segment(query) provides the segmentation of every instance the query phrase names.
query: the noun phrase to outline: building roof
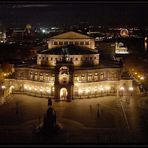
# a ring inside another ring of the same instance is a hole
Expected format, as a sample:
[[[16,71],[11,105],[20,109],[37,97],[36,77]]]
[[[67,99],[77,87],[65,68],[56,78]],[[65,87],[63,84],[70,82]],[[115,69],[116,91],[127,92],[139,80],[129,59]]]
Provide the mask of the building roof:
[[[77,32],[71,31],[64,33],[51,37],[50,39],[94,39],[94,38],[87,35],[82,34]]]
[[[66,46],[51,48],[53,49],[49,49],[39,52],[39,54],[46,54],[61,55],[67,54],[70,55],[75,55],[90,54],[96,54],[99,52],[96,50],[94,50],[90,48],[84,47],[73,45],[66,45]]]

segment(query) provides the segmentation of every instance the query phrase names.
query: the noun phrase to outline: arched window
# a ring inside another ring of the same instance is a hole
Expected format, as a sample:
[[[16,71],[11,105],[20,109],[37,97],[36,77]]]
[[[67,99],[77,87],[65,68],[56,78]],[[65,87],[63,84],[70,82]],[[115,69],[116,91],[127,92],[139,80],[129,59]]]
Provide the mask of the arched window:
[[[40,73],[40,81],[43,81],[43,75],[44,74]]]
[[[100,73],[100,80],[103,80],[104,78],[104,73]]]
[[[92,74],[88,74],[88,81],[92,81]]]
[[[94,79],[95,81],[98,80],[98,73],[95,73],[94,75]]]
[[[38,75],[36,71],[34,78],[36,81],[38,79]]]
[[[33,74],[34,73],[30,72],[30,79],[33,79]]]

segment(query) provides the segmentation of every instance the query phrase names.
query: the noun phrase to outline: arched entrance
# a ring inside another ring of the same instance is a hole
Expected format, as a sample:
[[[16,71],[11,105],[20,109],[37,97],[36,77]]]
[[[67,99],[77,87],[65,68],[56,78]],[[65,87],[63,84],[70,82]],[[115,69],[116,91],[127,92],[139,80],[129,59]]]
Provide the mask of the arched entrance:
[[[68,93],[66,88],[61,88],[60,91],[60,100],[67,100],[67,97]]]

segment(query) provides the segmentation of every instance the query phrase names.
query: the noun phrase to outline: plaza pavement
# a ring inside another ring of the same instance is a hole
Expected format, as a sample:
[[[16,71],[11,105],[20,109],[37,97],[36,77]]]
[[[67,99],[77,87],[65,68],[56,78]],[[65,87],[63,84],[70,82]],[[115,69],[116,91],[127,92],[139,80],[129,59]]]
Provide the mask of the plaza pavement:
[[[57,116],[57,121],[62,124],[63,128],[58,134],[53,137],[43,137],[36,135],[33,131],[34,127],[38,126],[43,120],[43,117],[46,112],[48,107],[46,98],[40,98],[18,94],[17,94],[10,97],[7,102],[0,106],[0,144],[10,144],[14,143],[19,144],[27,144],[40,143],[44,144],[51,143],[57,144],[86,143],[97,144],[101,143],[110,144],[126,143],[130,142],[130,139],[121,107],[118,98],[114,96],[107,97],[103,97],[87,99],[81,99],[72,100],[72,102],[53,102],[53,108],[55,109]],[[102,111],[102,115],[98,117],[97,115],[98,103]],[[91,104],[92,108],[89,108]]]

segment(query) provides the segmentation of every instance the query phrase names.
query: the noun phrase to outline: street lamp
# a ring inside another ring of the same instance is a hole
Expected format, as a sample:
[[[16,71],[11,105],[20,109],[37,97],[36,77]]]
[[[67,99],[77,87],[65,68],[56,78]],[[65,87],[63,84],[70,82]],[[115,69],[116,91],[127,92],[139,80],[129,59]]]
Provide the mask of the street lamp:
[[[41,87],[40,91],[41,97],[42,95],[43,89]]]
[[[108,95],[110,90],[110,86],[106,86],[106,88],[105,88],[107,92],[107,96]]]
[[[125,90],[123,86],[121,87],[120,88],[121,93],[122,92],[121,96],[123,96],[123,94],[124,90]]]
[[[1,87],[3,90],[7,87],[3,85]]]
[[[140,76],[140,80],[144,80],[144,79],[143,75],[141,78]]]
[[[132,88],[134,87],[129,87],[129,91],[131,92],[131,97],[132,95],[132,93],[134,89]]]
[[[2,90],[2,94],[4,97],[4,91],[6,88],[7,87],[3,85],[1,86]]]
[[[100,88],[101,92],[101,96],[103,96],[103,94],[104,88],[102,87]]]

